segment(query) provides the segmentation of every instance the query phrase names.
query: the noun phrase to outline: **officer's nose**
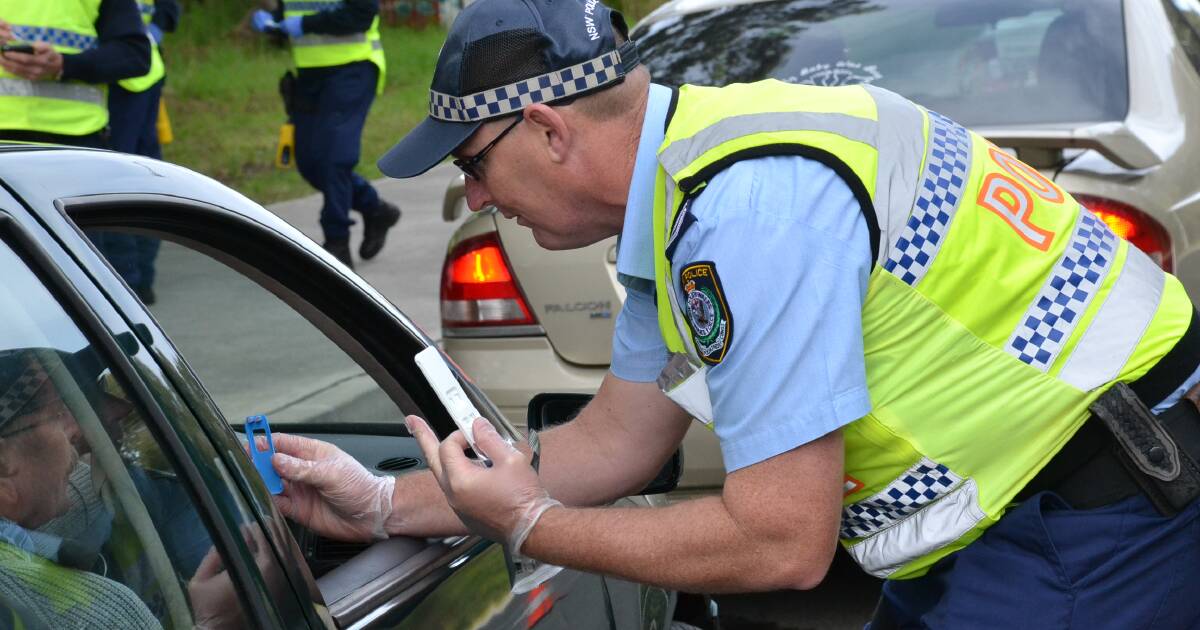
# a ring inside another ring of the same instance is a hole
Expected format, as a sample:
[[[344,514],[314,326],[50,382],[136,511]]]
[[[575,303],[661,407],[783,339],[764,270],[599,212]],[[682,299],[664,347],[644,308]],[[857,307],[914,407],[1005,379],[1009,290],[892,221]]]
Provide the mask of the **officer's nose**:
[[[494,204],[486,185],[480,181],[470,177],[466,177],[465,180],[467,204],[471,211],[477,212],[489,206]]]

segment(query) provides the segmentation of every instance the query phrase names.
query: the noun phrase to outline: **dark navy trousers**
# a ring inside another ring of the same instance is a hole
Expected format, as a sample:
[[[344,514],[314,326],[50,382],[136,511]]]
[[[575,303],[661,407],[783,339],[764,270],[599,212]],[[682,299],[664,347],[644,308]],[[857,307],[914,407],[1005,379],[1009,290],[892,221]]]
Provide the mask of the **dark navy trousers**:
[[[380,197],[370,183],[353,171],[360,158],[362,131],[376,91],[378,68],[368,60],[329,68],[306,68],[299,71],[291,117],[295,127],[296,163],[299,171],[307,182],[322,193],[324,199],[320,216],[320,223],[326,240],[348,238],[350,226],[354,223],[350,216],[351,208],[367,216],[377,211]]]
[[[1090,510],[1074,510],[1055,494],[1043,491],[1015,507],[971,545],[935,565],[925,577],[885,582],[881,603],[897,626],[903,628],[1034,628],[1038,629],[1155,628],[1200,628],[1200,500],[1173,518],[1161,517],[1142,495]]]
[[[161,147],[158,140],[157,123],[164,78],[144,92],[131,92],[114,83],[108,87],[108,105],[110,120],[110,148],[117,151],[161,159]],[[89,236],[121,277],[134,289],[151,288],[155,278],[155,263],[160,243],[158,239],[139,235],[109,232],[89,232]]]

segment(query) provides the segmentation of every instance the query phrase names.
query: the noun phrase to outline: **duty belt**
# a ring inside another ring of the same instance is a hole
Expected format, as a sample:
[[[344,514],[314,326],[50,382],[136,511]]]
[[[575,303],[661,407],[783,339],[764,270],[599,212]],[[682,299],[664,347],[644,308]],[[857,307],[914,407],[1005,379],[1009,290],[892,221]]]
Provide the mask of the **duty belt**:
[[[1129,384],[1118,383],[1091,406],[1093,413],[1063,448],[1015,498],[1020,502],[1041,491],[1053,491],[1077,509],[1100,507],[1142,492],[1163,515],[1172,516],[1200,496],[1200,384],[1193,387],[1171,407],[1154,417],[1148,408],[1166,398],[1194,372],[1200,363],[1200,318],[1194,313],[1188,329],[1168,354],[1141,378]]]

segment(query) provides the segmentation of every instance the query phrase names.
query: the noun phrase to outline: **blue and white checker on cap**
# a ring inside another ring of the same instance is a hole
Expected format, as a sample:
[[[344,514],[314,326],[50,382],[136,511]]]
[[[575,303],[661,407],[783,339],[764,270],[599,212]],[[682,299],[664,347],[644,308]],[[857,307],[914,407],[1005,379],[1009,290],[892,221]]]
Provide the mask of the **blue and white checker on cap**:
[[[63,46],[78,50],[87,50],[97,46],[97,37],[68,30],[48,27],[15,25],[12,28],[13,39],[31,43],[42,42],[57,46]]]
[[[397,178],[413,177],[427,171],[468,140],[483,122],[518,113],[530,105],[564,101],[617,83],[639,63],[636,43],[629,39],[623,16],[595,0],[477,0],[465,7],[451,27],[439,56],[430,86],[429,115],[377,162],[382,173]]]
[[[485,120],[514,113],[533,103],[549,102],[571,97],[589,91],[618,79],[623,75],[621,50],[616,50],[584,62],[561,70],[550,72],[525,80],[496,88],[459,97],[430,90],[430,117],[451,122],[468,122]]]

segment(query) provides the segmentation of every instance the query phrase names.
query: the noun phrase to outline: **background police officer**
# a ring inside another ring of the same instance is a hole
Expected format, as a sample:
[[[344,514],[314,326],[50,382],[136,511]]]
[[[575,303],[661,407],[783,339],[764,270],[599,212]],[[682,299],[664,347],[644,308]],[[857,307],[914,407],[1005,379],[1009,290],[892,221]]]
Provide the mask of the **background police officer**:
[[[138,0],[138,5],[151,47],[151,69],[147,74],[122,80],[109,86],[108,105],[110,120],[110,145],[113,150],[160,159],[162,155],[157,126],[161,99],[166,78],[161,49],[164,32],[174,32],[178,24],[181,8],[175,0]],[[91,232],[89,236],[121,276],[146,305],[154,304],[156,300],[153,285],[155,274],[154,264],[160,244],[157,238],[117,232]]]
[[[33,46],[33,53],[7,52],[0,55],[0,138],[106,148],[108,117],[104,84],[145,74],[150,68],[150,47],[134,0],[47,0],[36,2],[20,0],[0,0],[0,44],[28,44]]]
[[[479,0],[465,9],[448,33],[431,86],[430,116],[379,162],[385,174],[410,178],[452,153],[463,172],[472,209],[491,205],[528,226],[544,248],[575,248],[620,234],[617,272],[628,293],[614,335],[611,370],[591,403],[571,422],[541,434],[540,474],[484,420],[474,423],[474,438],[491,467],[467,460],[462,431],[441,442],[423,419],[407,417],[432,474],[376,478],[331,444],[277,435],[275,467],[288,482],[281,511],[329,535],[353,538],[473,531],[541,561],[697,593],[812,588],[824,578],[838,539],[864,569],[887,580],[878,627],[1197,627],[1200,602],[1189,594],[1199,572],[1200,410],[1184,397],[1200,380],[1200,323],[1182,285],[1040,174],[948,119],[871,85],[824,88],[769,81],[718,88],[654,86],[607,9],[592,1]],[[707,422],[719,436],[728,475],[721,494],[656,509],[597,507],[645,486],[680,443],[692,416]]]
[[[349,243],[350,209],[356,210],[364,216],[364,236],[358,252],[362,259],[371,259],[382,250],[388,230],[400,220],[400,208],[381,199],[372,185],[354,172],[361,150],[361,133],[374,97],[384,86],[385,60],[379,32],[379,0],[343,0],[335,2],[311,2],[300,0],[284,0],[274,14],[261,10],[255,13],[251,23],[259,32],[279,32],[287,34],[298,71],[290,115],[295,127],[296,162],[301,175],[325,196],[319,220],[325,237],[324,247],[348,266],[353,266]]]

